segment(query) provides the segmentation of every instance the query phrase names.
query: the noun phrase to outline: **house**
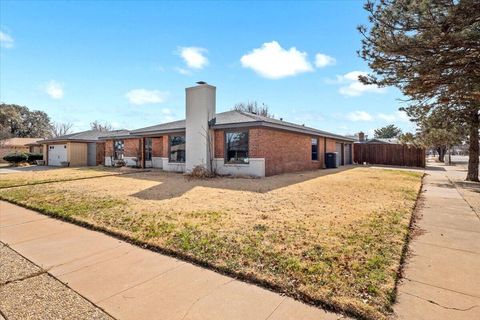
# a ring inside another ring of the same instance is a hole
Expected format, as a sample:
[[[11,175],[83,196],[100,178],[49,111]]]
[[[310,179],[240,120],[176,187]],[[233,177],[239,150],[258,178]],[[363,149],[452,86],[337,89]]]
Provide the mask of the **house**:
[[[40,150],[30,148],[29,145],[36,142],[42,138],[11,138],[9,139],[5,139],[0,141],[0,161],[3,161],[3,157],[7,154],[17,152],[37,152]]]
[[[398,138],[378,138],[368,139],[366,135],[362,132],[359,132],[358,134],[351,138],[357,138],[355,139],[355,143],[378,144],[400,144],[400,143]]]
[[[129,132],[125,130],[120,130],[108,132],[103,132],[92,130],[84,131],[39,141],[37,142],[43,146],[43,158],[46,162],[46,165],[55,166],[67,165],[70,166],[94,166],[104,162],[105,146],[104,142],[99,140],[99,136],[117,135]]]
[[[324,156],[326,152],[337,152],[338,165],[352,164],[352,160],[354,139],[277,119],[270,118],[250,113],[235,111],[216,113],[216,87],[200,82],[197,86],[186,88],[186,119],[138,129],[125,133],[100,137],[100,140],[105,141],[105,165],[111,165],[116,159],[122,159],[129,165],[140,164],[141,167],[149,167],[160,168],[166,171],[190,172],[199,165],[220,174],[258,176],[262,177],[281,173],[324,168]]]
[[[39,153],[43,154],[43,148],[42,144],[37,141],[38,142],[29,143],[24,146],[28,147],[30,153]]]

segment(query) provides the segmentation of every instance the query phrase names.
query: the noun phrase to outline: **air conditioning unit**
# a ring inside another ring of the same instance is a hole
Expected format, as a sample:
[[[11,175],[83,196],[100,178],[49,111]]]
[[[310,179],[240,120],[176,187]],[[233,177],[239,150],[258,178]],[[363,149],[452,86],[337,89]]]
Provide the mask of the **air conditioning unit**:
[[[325,162],[326,168],[336,168],[338,167],[337,158],[337,152],[330,152],[325,154]]]

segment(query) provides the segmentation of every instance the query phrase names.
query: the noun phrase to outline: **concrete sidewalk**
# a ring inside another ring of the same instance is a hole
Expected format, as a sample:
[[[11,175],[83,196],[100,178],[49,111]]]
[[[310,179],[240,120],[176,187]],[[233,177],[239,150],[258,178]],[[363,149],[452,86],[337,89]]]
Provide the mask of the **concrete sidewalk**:
[[[117,319],[230,319],[292,320],[311,319],[327,320],[343,318],[342,316],[319,309],[269,291],[182,261],[137,247],[106,235],[53,219],[35,212],[4,202],[0,202],[0,240],[42,268],[96,305],[102,308]]]
[[[404,278],[399,285],[397,303],[393,308],[400,319],[458,319],[480,319],[480,219],[448,178],[456,175],[463,169],[459,167],[446,167],[438,165],[427,170],[427,175],[424,180],[423,193],[423,202],[420,208],[420,215],[417,225],[419,231],[410,244],[411,255],[407,261],[404,271]]]

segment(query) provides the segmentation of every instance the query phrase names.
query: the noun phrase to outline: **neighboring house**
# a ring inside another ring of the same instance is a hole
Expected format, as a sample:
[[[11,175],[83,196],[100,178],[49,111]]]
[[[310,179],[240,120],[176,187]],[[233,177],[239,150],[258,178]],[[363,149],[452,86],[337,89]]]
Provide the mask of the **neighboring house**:
[[[24,146],[28,147],[30,153],[43,153],[43,147],[41,143],[37,142],[25,144],[27,145]],[[39,141],[41,142],[43,140]]]
[[[354,136],[349,136],[357,141],[354,142],[357,143],[377,144],[400,144],[399,139],[397,138],[378,138],[368,139],[366,135],[362,132],[360,132]]]
[[[3,162],[3,157],[7,154],[17,152],[32,152],[29,146],[29,144],[34,143],[38,140],[42,139],[40,138],[11,138],[9,139],[5,139],[0,141],[0,161]]]
[[[71,166],[94,166],[103,163],[105,155],[105,147],[104,142],[97,139],[101,136],[124,134],[129,132],[125,130],[120,130],[108,132],[103,132],[91,130],[87,131],[81,132],[66,135],[44,140],[37,142],[43,145],[43,158],[49,166],[61,166],[63,162]]]
[[[338,165],[351,164],[352,160],[354,139],[304,126],[245,112],[231,111],[216,114],[216,87],[200,82],[199,85],[186,89],[186,119],[143,128],[116,135],[103,136],[99,139],[105,142],[105,164],[109,165],[117,159],[122,159],[129,165],[139,164],[143,167],[161,168],[166,171],[190,172],[198,165],[222,174],[257,176],[262,177],[281,173],[324,168],[325,152],[338,152]]]

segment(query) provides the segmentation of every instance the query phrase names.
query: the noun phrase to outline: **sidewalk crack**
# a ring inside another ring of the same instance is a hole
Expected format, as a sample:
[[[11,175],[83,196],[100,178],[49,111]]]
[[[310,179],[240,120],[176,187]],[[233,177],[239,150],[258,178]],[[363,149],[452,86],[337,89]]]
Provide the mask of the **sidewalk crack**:
[[[186,318],[190,312],[193,308],[198,302],[214,293],[219,288],[229,284],[230,283],[236,280],[234,279],[230,279],[230,280],[223,283],[219,285],[214,288],[209,292],[202,296],[196,299],[189,307],[184,315],[181,319],[182,320],[186,319]]]
[[[436,302],[432,300],[421,297],[413,294],[402,291],[400,291],[404,294],[409,295],[428,302],[432,304],[436,305],[444,309],[458,311],[465,312],[471,310],[475,308],[480,307],[479,305],[474,305],[470,307],[466,308],[461,308],[451,307],[445,306]]]

